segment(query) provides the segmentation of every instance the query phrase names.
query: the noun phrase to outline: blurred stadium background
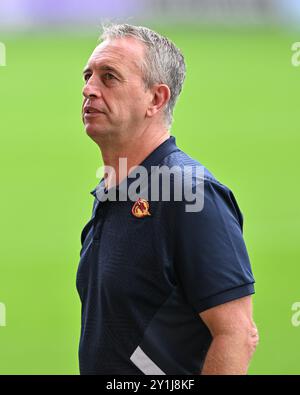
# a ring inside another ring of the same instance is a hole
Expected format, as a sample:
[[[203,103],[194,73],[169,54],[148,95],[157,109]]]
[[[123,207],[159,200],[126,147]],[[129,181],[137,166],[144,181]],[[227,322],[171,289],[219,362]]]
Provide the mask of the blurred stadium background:
[[[75,284],[80,245],[79,235],[91,212],[92,198],[89,193],[97,183],[96,170],[101,164],[98,148],[84,133],[80,116],[82,80],[81,73],[86,61],[97,43],[102,21],[108,21],[144,24],[170,37],[184,52],[187,64],[187,80],[176,110],[172,134],[176,136],[178,145],[210,169],[220,181],[232,189],[244,215],[244,234],[257,283],[254,299],[254,317],[260,332],[260,344],[251,365],[249,374],[300,374],[300,327],[292,325],[292,304],[300,300],[300,237],[300,188],[298,184],[300,129],[299,123],[300,67],[293,67],[291,45],[300,40],[300,2],[296,0],[205,0],[201,1],[155,0],[42,0],[2,0],[0,4],[0,41],[6,52],[6,67],[0,67],[1,199],[0,301],[6,307],[6,326],[0,326],[0,374],[78,374],[77,352],[80,329],[80,305]]]

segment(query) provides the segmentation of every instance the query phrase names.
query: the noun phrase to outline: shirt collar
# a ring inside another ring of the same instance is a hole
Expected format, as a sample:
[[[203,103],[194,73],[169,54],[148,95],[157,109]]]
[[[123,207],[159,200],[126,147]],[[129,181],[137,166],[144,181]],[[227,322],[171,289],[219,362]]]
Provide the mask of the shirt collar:
[[[163,159],[171,153],[179,150],[176,144],[176,140],[174,136],[171,136],[161,144],[148,155],[143,161],[140,165],[146,168],[148,175],[151,171],[151,166],[157,166],[161,163]],[[104,182],[104,178],[102,178],[97,186],[90,193],[95,197],[101,200],[101,197],[105,195],[107,191]],[[136,179],[134,178],[127,178],[127,186]],[[119,187],[117,186],[113,187],[118,191]],[[96,193],[97,190],[97,195]]]

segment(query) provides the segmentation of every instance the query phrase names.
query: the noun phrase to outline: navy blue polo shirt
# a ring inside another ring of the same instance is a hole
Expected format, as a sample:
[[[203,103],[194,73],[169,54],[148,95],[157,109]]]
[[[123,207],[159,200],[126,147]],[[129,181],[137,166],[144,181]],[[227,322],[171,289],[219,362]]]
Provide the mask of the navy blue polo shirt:
[[[176,147],[175,137],[171,136],[148,156],[142,164],[148,171],[149,181],[153,166],[203,167],[204,171],[203,184],[203,209],[197,212],[186,212],[184,201],[148,200],[150,216],[138,217],[132,214],[133,201],[102,199],[106,192],[102,181],[92,193],[94,197],[92,217],[82,231],[80,258],[77,274],[76,285],[82,303],[81,330],[79,349],[80,374],[145,375],[158,374],[172,374],[199,375],[213,337],[198,314],[213,307],[254,293],[254,279],[242,233],[243,217],[232,191],[218,181],[206,168]],[[195,176],[193,187],[197,184]]]

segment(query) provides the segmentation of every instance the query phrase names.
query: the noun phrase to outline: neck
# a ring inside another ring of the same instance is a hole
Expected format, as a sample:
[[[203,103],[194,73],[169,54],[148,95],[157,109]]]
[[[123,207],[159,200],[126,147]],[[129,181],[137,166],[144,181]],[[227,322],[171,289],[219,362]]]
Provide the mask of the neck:
[[[164,128],[159,128],[151,131],[148,129],[141,133],[135,133],[129,137],[125,138],[121,136],[105,136],[99,141],[97,143],[101,151],[104,165],[109,167],[105,177],[105,183],[108,188],[120,183],[123,179],[127,177],[131,169],[141,164],[146,157],[166,140],[170,137],[170,132]],[[126,158],[126,166],[120,165],[119,158]],[[113,172],[109,170],[113,168]]]

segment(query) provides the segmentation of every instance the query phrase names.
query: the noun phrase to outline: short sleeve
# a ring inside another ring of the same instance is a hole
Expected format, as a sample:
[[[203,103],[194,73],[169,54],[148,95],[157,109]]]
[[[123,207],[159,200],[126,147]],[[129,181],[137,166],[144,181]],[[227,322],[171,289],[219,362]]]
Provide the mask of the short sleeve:
[[[233,194],[227,187],[216,182],[205,179],[203,189],[204,204],[201,210],[196,212],[186,212],[184,201],[176,205],[175,214],[175,237],[176,249],[175,268],[186,299],[198,313],[213,307],[254,293],[254,279],[249,258],[243,236],[243,217]]]

